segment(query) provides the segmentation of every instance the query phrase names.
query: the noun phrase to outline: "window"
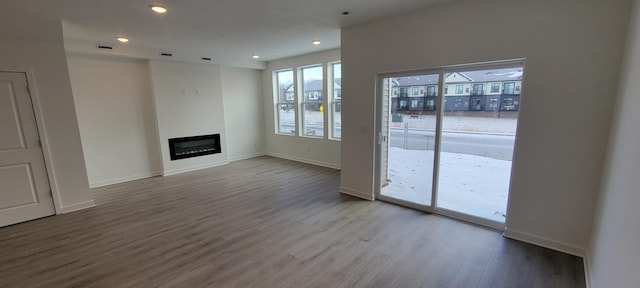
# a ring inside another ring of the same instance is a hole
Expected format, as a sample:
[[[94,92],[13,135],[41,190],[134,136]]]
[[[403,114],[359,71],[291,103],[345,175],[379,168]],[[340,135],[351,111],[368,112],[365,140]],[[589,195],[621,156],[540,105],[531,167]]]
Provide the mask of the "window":
[[[436,86],[428,86],[427,89],[427,96],[436,96]]]
[[[494,110],[492,111],[497,111],[498,105],[497,106],[498,100],[499,99],[490,99],[489,105],[489,109]]]
[[[419,87],[413,87],[412,90],[412,95],[414,96],[418,96],[419,94]]]
[[[462,100],[463,99],[455,99],[454,102],[454,108],[461,108],[463,107]]]
[[[333,93],[329,100],[331,101],[330,106],[332,107],[330,115],[330,128],[331,133],[330,137],[333,139],[341,139],[341,63],[337,62],[338,63],[331,63],[330,65],[331,79],[332,77],[331,85],[334,87],[329,87]]]
[[[445,95],[448,94],[448,86],[445,86],[444,89],[444,93]]]
[[[417,109],[419,105],[419,101],[416,99],[415,99],[411,101],[411,106],[412,110]]]
[[[515,83],[513,82],[506,82],[505,84],[504,82],[504,87],[503,94],[510,95],[516,94],[515,93]]]
[[[502,105],[501,110],[507,110],[505,111],[515,110],[514,99],[512,98],[505,98],[503,99],[502,100]]]
[[[520,92],[520,86],[515,86],[515,90],[516,92]]]
[[[400,97],[406,97],[408,96],[408,92],[406,87],[401,87],[400,90]]]
[[[295,85],[293,79],[293,70],[274,71],[275,97],[276,133],[282,134],[295,135],[296,131],[296,120],[295,89]]]
[[[407,101],[405,100],[400,100],[400,102],[398,110],[402,111],[404,110],[408,110]]]
[[[464,86],[462,85],[456,85],[456,94],[463,94],[464,88]]]
[[[500,83],[492,83],[491,86],[491,93],[499,93],[500,89]]]
[[[303,101],[301,102],[302,118],[302,135],[313,137],[324,137],[324,109],[322,95],[322,91],[324,90],[323,71],[323,65],[315,66],[302,68],[299,70],[302,77],[302,89],[304,97]]]
[[[426,106],[427,110],[435,110],[435,100],[433,99],[429,99],[428,101],[427,99]]]
[[[483,88],[483,84],[474,84],[473,87],[473,91],[472,95],[483,95],[484,93]]]
[[[337,140],[341,140],[341,62],[330,62],[314,65],[273,71],[274,126],[275,134],[301,136],[306,137]],[[328,128],[325,133],[325,124]],[[407,93],[409,88],[404,88]]]

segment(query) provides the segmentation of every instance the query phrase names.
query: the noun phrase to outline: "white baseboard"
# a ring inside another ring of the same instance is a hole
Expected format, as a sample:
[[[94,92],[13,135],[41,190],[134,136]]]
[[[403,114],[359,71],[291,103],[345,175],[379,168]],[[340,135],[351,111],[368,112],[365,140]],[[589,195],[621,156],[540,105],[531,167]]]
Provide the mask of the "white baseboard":
[[[225,165],[229,164],[229,162],[227,161],[219,161],[221,162],[210,163],[179,169],[169,170],[163,171],[165,172],[161,175],[164,176],[168,176],[190,172],[199,170],[209,168]]]
[[[340,170],[340,165],[336,164],[319,161],[303,158],[301,158],[293,156],[269,152],[265,154],[265,155],[294,161],[299,162],[330,168]]]
[[[345,194],[360,198],[371,201],[374,201],[373,194],[371,193],[364,192],[349,188],[342,186],[339,187],[339,192]]]
[[[266,155],[266,153],[253,153],[255,154],[251,154],[240,156],[229,158],[228,157],[229,162],[233,162],[238,161],[249,159]]]
[[[60,207],[60,210],[58,214],[64,214],[89,208],[95,207],[93,200],[85,202],[76,204],[75,204],[68,206]]]
[[[144,173],[123,177],[121,177],[103,180],[90,182],[89,184],[90,188],[95,188],[116,184],[121,183],[147,178],[153,177],[161,175],[162,174],[158,171],[156,172]]]
[[[576,256],[580,257],[585,258],[586,250],[583,248],[579,247],[569,244],[549,239],[518,231],[512,230],[507,227],[503,234],[505,237],[529,243],[539,246],[562,252]]]

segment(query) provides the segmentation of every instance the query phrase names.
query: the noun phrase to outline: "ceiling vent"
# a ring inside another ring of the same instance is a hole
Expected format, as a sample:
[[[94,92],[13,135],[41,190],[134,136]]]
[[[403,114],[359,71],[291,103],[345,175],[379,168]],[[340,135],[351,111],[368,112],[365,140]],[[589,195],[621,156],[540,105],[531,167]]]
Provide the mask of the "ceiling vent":
[[[173,56],[172,53],[163,52],[159,54],[162,56],[171,57]]]
[[[201,57],[201,59],[206,61],[210,61],[213,59],[209,57]]]
[[[98,49],[111,50],[113,49],[113,47],[108,45],[102,45],[98,44],[96,48]]]

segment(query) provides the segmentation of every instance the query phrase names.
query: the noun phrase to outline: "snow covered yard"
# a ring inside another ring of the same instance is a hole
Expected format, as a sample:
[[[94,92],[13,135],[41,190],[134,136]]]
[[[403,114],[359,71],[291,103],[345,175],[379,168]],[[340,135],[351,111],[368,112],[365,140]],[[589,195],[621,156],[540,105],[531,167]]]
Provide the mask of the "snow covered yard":
[[[441,152],[440,161],[440,176],[438,200],[438,207],[460,212],[497,221],[504,222],[506,209],[511,167],[511,161],[500,160],[479,156],[456,153]],[[433,160],[434,152],[429,150],[407,150],[395,147],[391,147],[389,151],[389,176],[391,183],[382,189],[382,194],[422,204],[430,203],[433,171]]]

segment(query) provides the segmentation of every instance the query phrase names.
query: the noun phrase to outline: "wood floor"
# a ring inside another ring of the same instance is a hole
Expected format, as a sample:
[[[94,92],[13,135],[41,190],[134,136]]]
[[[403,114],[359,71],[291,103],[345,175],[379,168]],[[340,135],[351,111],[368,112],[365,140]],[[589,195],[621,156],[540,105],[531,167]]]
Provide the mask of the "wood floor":
[[[370,202],[338,194],[340,171],[269,157],[259,157],[223,166],[175,176],[151,178],[94,189],[95,208],[0,228],[0,287],[466,287],[585,287],[582,259],[561,253],[504,238],[497,232],[378,201]]]

